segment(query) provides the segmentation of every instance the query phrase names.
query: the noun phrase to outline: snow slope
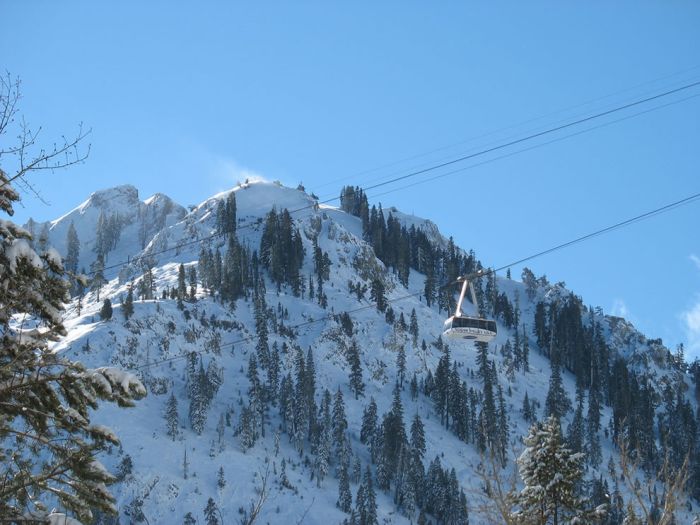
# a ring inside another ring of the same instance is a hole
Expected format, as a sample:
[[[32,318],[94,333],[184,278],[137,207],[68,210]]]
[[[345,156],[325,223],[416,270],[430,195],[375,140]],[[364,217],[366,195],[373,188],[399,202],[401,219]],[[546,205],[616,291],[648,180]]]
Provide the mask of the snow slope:
[[[149,523],[180,523],[189,511],[202,523],[203,508],[212,496],[226,524],[234,523],[255,498],[267,471],[267,497],[259,523],[337,524],[348,517],[335,506],[339,486],[331,474],[318,487],[304,456],[299,456],[286,435],[279,432],[279,417],[272,409],[266,436],[244,453],[234,433],[249,387],[245,372],[256,344],[252,303],[241,298],[234,308],[219,303],[199,288],[196,302],[186,304],[182,312],[173,300],[136,301],[134,316],[125,323],[120,306],[130,281],[141,274],[138,263],[114,269],[100,299],[110,298],[114,306],[113,320],[101,321],[94,291],[85,296],[80,316],[73,304],[66,320],[69,335],[55,347],[93,366],[113,364],[140,373],[150,392],[134,409],[100,408],[94,419],[115,429],[123,445],[101,460],[115,470],[129,455],[134,469],[112,488],[122,512],[121,523],[139,522],[141,512]],[[329,206],[318,207],[307,194],[266,181],[235,187],[240,243],[258,249],[264,217],[271,208],[297,210],[293,215],[306,251],[301,276],[313,275],[312,246],[314,236],[331,261],[331,278],[323,287],[329,302],[326,310],[307,296],[301,298],[267,280],[266,302],[279,321],[296,332],[295,338],[270,331],[270,344],[280,347],[284,373],[294,370],[295,349],[313,350],[318,390],[343,391],[353,450],[365,466],[370,460],[366,447],[359,442],[362,412],[371,396],[377,401],[380,415],[389,409],[397,374],[395,362],[399,345],[407,348],[407,377],[424,378],[441,356],[433,344],[441,334],[444,316],[421,300],[425,277],[411,269],[408,290],[377,258],[362,237],[361,220]],[[196,266],[201,247],[226,249],[224,240],[215,233],[216,208],[229,192],[213,196],[189,212],[160,194],[141,202],[134,187],[124,186],[95,193],[76,209],[50,223],[50,242],[64,255],[67,227],[73,221],[81,243],[81,265],[87,269],[94,258],[94,229],[100,212],[122,214],[126,225],[110,261],[132,261],[148,254],[155,262],[154,273],[158,291],[176,286],[179,263]],[[475,470],[482,460],[474,446],[465,444],[441,426],[431,401],[422,395],[414,402],[406,389],[402,394],[406,422],[419,413],[426,427],[427,461],[439,455],[443,466],[453,467],[471,502],[476,502],[482,492]],[[504,359],[498,350],[513,333],[499,325],[499,336],[490,346],[506,396],[512,445],[517,450],[529,426],[519,414],[525,394],[544,403],[550,375],[549,360],[538,351],[534,338],[530,340],[530,370],[508,381],[501,371]],[[187,423],[186,354],[198,352],[205,368],[214,360],[223,370],[224,381],[212,403],[204,432],[197,436]],[[348,281],[363,281],[357,269],[358,260],[370,258],[372,270],[386,282],[387,296],[397,317],[402,313],[407,322],[414,308],[420,324],[419,344],[415,347],[407,334],[395,331],[367,298],[360,300],[348,290]],[[603,323],[610,347],[629,358],[648,355],[651,343],[625,321],[590,311]],[[366,384],[365,397],[355,400],[348,386],[348,367],[344,353],[351,341],[329,314],[350,311]],[[531,328],[534,324],[534,303],[549,293],[569,294],[555,286],[538,288],[536,298],[529,302],[523,283],[498,277],[498,289],[521,304],[521,321]],[[474,349],[467,345],[452,345],[452,355],[459,364],[460,377],[479,390]],[[178,400],[181,437],[173,441],[165,434],[164,407],[171,391]],[[391,494],[378,493],[380,523],[410,523],[395,507]],[[405,225],[423,229],[436,244],[447,245],[434,223],[387,209]],[[639,366],[660,377],[667,373],[663,363],[639,357]],[[293,489],[282,487],[279,481],[283,458]],[[603,466],[614,452],[609,439],[603,439]],[[564,384],[572,400],[575,393],[573,377],[565,373]],[[217,487],[217,471],[223,466],[227,485]],[[602,417],[604,427],[611,415],[607,408]],[[470,523],[483,523],[475,513]],[[188,464],[186,480],[184,473],[185,456]],[[353,498],[358,484],[352,483]]]

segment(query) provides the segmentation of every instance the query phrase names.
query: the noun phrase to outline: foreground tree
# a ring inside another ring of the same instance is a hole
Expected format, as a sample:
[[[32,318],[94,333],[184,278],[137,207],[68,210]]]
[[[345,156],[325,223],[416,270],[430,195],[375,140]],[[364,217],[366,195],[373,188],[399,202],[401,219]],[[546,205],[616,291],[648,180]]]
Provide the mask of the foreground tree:
[[[558,419],[550,416],[544,423],[533,425],[524,441],[526,447],[517,461],[520,475],[525,485],[518,497],[519,510],[514,513],[515,523],[545,525],[550,523],[554,525],[569,523],[594,523],[605,517],[605,507],[588,510],[586,501],[578,496],[578,490],[583,474],[583,454],[572,452],[565,446]]]
[[[68,288],[59,254],[49,247],[41,256],[33,250],[29,233],[6,219],[0,223],[0,378],[0,516],[12,518],[28,513],[45,513],[49,505],[57,503],[85,522],[92,520],[92,509],[116,514],[115,501],[105,486],[116,479],[96,460],[97,454],[119,441],[110,429],[90,423],[90,410],[97,408],[99,400],[114,402],[121,406],[132,406],[134,400],[147,394],[137,377],[112,368],[89,369],[50,349],[50,344],[66,334],[61,318],[64,302],[68,300]],[[11,184],[13,180],[29,188],[23,177],[33,170],[64,167],[82,159],[80,153],[65,157],[74,151],[84,134],[80,133],[76,139],[52,150],[32,150],[38,135],[22,123],[18,131],[18,145],[0,145],[0,211],[9,216],[13,215],[13,205],[20,197]],[[0,80],[0,140],[12,128],[19,98],[19,84],[6,77]],[[9,164],[12,176],[4,171]]]

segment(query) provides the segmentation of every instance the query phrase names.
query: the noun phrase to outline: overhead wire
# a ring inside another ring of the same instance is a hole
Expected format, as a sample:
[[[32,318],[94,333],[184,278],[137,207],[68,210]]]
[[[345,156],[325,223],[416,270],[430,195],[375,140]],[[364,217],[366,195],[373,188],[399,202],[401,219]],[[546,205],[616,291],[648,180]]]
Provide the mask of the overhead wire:
[[[603,100],[609,99],[623,93],[627,93],[636,89],[694,71],[700,68],[700,64],[690,67],[625,88],[603,96],[593,98],[583,102],[547,113],[543,115],[531,118],[516,124],[506,126],[446,145],[421,153],[407,157],[372,168],[367,169],[351,175],[331,180],[316,186],[316,189],[334,184],[351,179],[355,180],[359,176],[380,171],[386,168],[397,166],[405,162],[428,156],[443,151],[479,140],[506,131],[524,126],[531,123],[543,120],[551,116],[557,115],[596,103]]]
[[[369,198],[375,199],[382,196],[430,182],[452,175],[463,172],[501,160],[575,137],[599,129],[667,107],[681,103],[694,98],[700,97],[700,93],[698,93],[651,108],[613,120],[609,121],[578,131],[540,143],[497,156],[477,163],[443,173],[379,193],[368,195]]]
[[[365,193],[372,190],[447,167],[535,139],[613,114],[699,86],[700,80],[681,86],[590,115],[515,139],[466,155],[425,168],[413,171],[403,175],[362,188]],[[104,267],[103,271],[109,270],[132,264],[144,258],[153,257],[205,242],[221,236],[220,232],[215,232],[210,235],[177,244],[174,246],[154,251],[122,261]],[[336,196],[322,200],[316,200],[311,204],[288,211],[293,214],[315,208],[320,205],[337,201],[341,198]],[[254,227],[259,223],[257,221],[237,226],[237,230],[241,230]],[[632,118],[647,112],[646,111],[627,117]],[[694,97],[688,97],[673,103],[678,103]],[[404,188],[398,188],[384,193],[389,193]],[[511,155],[506,155],[498,159],[520,153],[516,152]],[[95,270],[87,273],[94,274]],[[464,170],[455,170],[454,173]]]

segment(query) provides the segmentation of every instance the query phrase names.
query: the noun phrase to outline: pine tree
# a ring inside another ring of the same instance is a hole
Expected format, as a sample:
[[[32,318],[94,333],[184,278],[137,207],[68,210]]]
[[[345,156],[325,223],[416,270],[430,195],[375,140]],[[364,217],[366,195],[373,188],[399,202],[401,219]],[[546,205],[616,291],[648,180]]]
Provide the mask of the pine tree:
[[[177,297],[179,301],[184,301],[188,298],[187,295],[187,291],[186,276],[184,264],[180,263],[178,270],[178,276]]]
[[[363,412],[361,430],[360,435],[360,439],[363,444],[370,444],[373,440],[377,430],[378,418],[377,406],[373,397],[370,397],[370,403],[365,408]]]
[[[370,299],[376,303],[376,307],[378,311],[383,313],[387,308],[387,303],[385,295],[385,287],[383,282],[381,278],[376,278],[371,281],[370,295]]]
[[[219,518],[219,511],[217,506],[212,497],[210,497],[204,510],[204,516],[206,521],[206,525],[220,525]]]
[[[345,412],[345,406],[343,396],[341,390],[338,388],[334,396],[332,415],[332,425],[334,457],[340,459],[345,451],[346,432],[348,427],[348,424]]]
[[[65,260],[65,270],[70,274],[75,275],[78,271],[79,258],[80,242],[72,220],[67,233],[66,243],[67,247],[67,252]],[[73,286],[72,284],[72,295],[76,295],[76,285],[77,281],[72,277]]]
[[[409,329],[409,332],[412,336],[412,342],[414,347],[417,347],[418,345],[419,330],[417,317],[416,312],[414,307],[411,313]]]
[[[350,513],[352,508],[352,495],[350,489],[349,475],[347,465],[341,465],[339,474],[338,497],[336,504],[340,510],[346,513]]]
[[[172,392],[166,404],[164,415],[166,423],[166,434],[171,437],[173,441],[178,437],[179,431],[179,417],[177,407],[177,400]]]
[[[100,318],[105,321],[111,320],[113,314],[113,310],[111,302],[109,298],[108,298],[103,301],[103,304],[100,310]]]
[[[217,488],[222,489],[226,486],[226,482],[224,470],[223,466],[220,466],[220,467],[217,474]]]
[[[583,400],[583,390],[580,386],[577,390],[577,405],[572,422],[568,428],[567,443],[569,449],[576,453],[583,451],[584,433]]]
[[[406,356],[405,349],[404,345],[400,345],[397,354],[396,360],[397,376],[397,380],[402,388],[405,377],[406,365]]]
[[[242,409],[239,430],[239,438],[241,446],[244,452],[254,446],[257,438],[255,416],[254,410],[249,405]]]
[[[134,299],[133,294],[133,286],[129,285],[126,299],[122,305],[122,314],[127,322],[131,316],[134,312],[134,308],[133,303]]]
[[[364,396],[364,387],[365,387],[362,376],[362,368],[360,360],[359,349],[357,344],[354,339],[353,339],[347,353],[347,358],[350,369],[349,377],[350,389],[354,393],[356,401],[359,396]]]
[[[419,415],[415,414],[414,418],[411,425],[411,447],[418,459],[422,461],[424,455],[426,451],[426,445],[424,427],[421,419]]]
[[[97,455],[119,441],[111,430],[90,423],[91,412],[102,401],[109,401],[125,407],[134,405],[132,400],[146,395],[146,390],[136,377],[113,368],[88,369],[49,348],[49,343],[60,339],[66,332],[61,318],[68,291],[61,262],[52,249],[40,256],[30,247],[28,233],[8,220],[3,220],[0,230],[0,277],[4,284],[0,289],[0,331],[3,335],[0,345],[0,395],[2,402],[0,433],[5,438],[0,445],[0,468],[4,482],[0,484],[0,514],[9,516],[42,510],[41,500],[56,498],[61,506],[73,512],[81,520],[89,520],[90,509],[116,514],[115,500],[104,486],[115,480],[97,461]],[[0,169],[0,210],[11,217],[13,203],[19,199],[6,174]],[[33,318],[41,323],[41,331],[10,322],[14,316]]]
[[[558,419],[550,416],[542,425],[533,425],[524,441],[525,449],[517,460],[519,472],[525,486],[520,493],[519,498],[520,509],[516,513],[516,518],[525,523],[566,523],[572,518],[584,519],[585,511],[583,500],[577,496],[577,489],[583,474],[583,454],[571,452],[564,444]]]
[[[359,525],[378,525],[376,497],[372,482],[372,476],[369,466],[367,466],[364,474],[362,483],[358,489],[358,494],[356,500],[356,509],[359,519]]]
[[[100,300],[100,295],[101,287],[105,284],[106,280],[104,274],[104,259],[102,254],[98,254],[96,260],[91,264],[91,268],[92,278],[90,284],[90,289],[96,292],[96,301],[99,302]]]
[[[571,408],[571,402],[563,386],[561,375],[561,371],[557,355],[554,351],[550,361],[551,373],[548,392],[545,403],[546,414],[559,419],[566,415]]]

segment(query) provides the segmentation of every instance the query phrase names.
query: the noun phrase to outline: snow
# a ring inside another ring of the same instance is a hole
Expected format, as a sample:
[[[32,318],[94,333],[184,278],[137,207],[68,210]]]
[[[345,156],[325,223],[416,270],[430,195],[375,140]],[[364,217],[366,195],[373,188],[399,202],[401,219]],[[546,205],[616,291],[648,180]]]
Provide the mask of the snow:
[[[85,295],[80,316],[72,305],[65,323],[69,333],[54,349],[67,353],[94,368],[86,371],[105,393],[117,388],[149,394],[132,408],[124,409],[106,404],[95,413],[95,428],[121,440],[121,451],[99,458],[112,472],[127,453],[133,460],[134,472],[111,488],[122,511],[136,498],[144,499],[143,511],[151,523],[179,522],[187,511],[200,518],[208,497],[213,497],[227,522],[234,521],[240,507],[248,507],[266,467],[278,474],[283,457],[287,463],[287,475],[295,490],[282,488],[271,473],[270,495],[263,509],[262,523],[296,522],[303,517],[306,524],[340,523],[347,515],[336,509],[337,480],[330,474],[318,488],[286,435],[282,434],[276,451],[275,432],[279,421],[273,408],[265,438],[244,454],[234,433],[248,385],[245,375],[249,356],[255,351],[255,327],[251,301],[240,299],[233,309],[206,296],[200,288],[197,303],[186,303],[187,317],[172,300],[136,301],[134,316],[125,324],[120,306],[130,280],[139,277],[141,269],[132,265],[111,271],[97,301],[93,290]],[[267,302],[272,311],[288,310],[285,326],[299,325],[295,342],[271,332],[269,345],[285,343],[313,349],[318,389],[343,390],[353,450],[366,466],[370,456],[359,440],[362,411],[372,396],[376,399],[380,416],[389,409],[395,377],[396,347],[401,342],[367,298],[361,301],[348,291],[347,282],[361,280],[352,262],[367,251],[360,219],[329,206],[314,207],[314,200],[303,192],[260,180],[214,196],[187,213],[178,205],[160,229],[151,231],[143,244],[139,242],[138,229],[144,225],[130,207],[134,201],[141,211],[164,202],[159,193],[140,203],[129,186],[98,192],[79,207],[52,223],[51,241],[60,253],[68,226],[73,220],[81,242],[81,265],[88,267],[93,258],[94,229],[100,211],[115,211],[130,218],[110,261],[125,261],[146,254],[156,254],[155,278],[159,291],[176,284],[179,264],[196,265],[201,246],[224,249],[224,240],[214,235],[216,207],[232,190],[236,195],[240,243],[257,249],[263,229],[259,222],[271,208],[297,210],[292,216],[301,231],[306,253],[302,276],[312,275],[311,238],[318,232],[318,244],[331,258],[331,279],[324,286],[329,306],[326,311],[310,298],[300,299],[266,281]],[[513,449],[519,451],[529,427],[519,413],[525,394],[544,403],[550,376],[549,360],[537,351],[531,332],[534,322],[534,303],[548,294],[564,297],[569,291],[556,287],[540,287],[533,302],[529,301],[523,283],[498,277],[498,288],[513,301],[519,296],[522,322],[529,328],[530,370],[509,382],[500,370],[503,360],[497,349],[513,334],[499,323],[499,335],[489,348],[506,394]],[[397,318],[402,312],[407,321],[415,308],[420,322],[419,346],[406,342],[407,377],[434,369],[440,356],[431,343],[441,334],[445,314],[421,301],[425,277],[412,269],[405,289],[391,272],[386,272],[387,294]],[[422,395],[414,402],[405,390],[402,395],[406,424],[417,413],[424,420],[426,439],[426,464],[438,455],[444,467],[454,468],[466,494],[481,494],[481,480],[474,472],[482,460],[477,450],[443,429],[430,401]],[[224,371],[224,382],[212,403],[204,432],[200,437],[188,429],[184,356],[191,352],[201,353],[205,368],[214,358]],[[357,401],[349,391],[344,346],[348,343],[329,314],[351,311],[366,384],[365,397]],[[627,355],[648,347],[637,343],[640,335],[633,327],[600,316],[606,327],[606,337],[615,350]],[[477,368],[474,349],[470,344],[450,344],[461,377],[471,387],[482,388],[473,373]],[[385,210],[406,225],[424,229],[433,241],[445,246],[447,242],[432,222],[389,208]],[[181,436],[174,441],[165,435],[164,405],[171,392],[177,397]],[[391,494],[377,493],[381,523],[409,523],[394,507]],[[217,438],[218,415],[233,411],[233,425],[225,427],[225,449],[210,456],[211,442]],[[216,333],[210,321],[205,327],[201,317],[231,323],[217,331],[221,337],[221,355],[212,354],[206,344]],[[114,309],[112,321],[100,321],[99,312],[103,299],[110,298]],[[572,374],[563,373],[564,388],[574,400],[575,384]],[[294,352],[281,355],[283,373],[294,369]],[[603,468],[615,450],[609,439],[603,439]],[[216,486],[217,470],[223,465],[227,483],[222,490]],[[186,452],[189,464],[189,477],[183,477],[183,460]],[[601,420],[605,426],[612,413],[605,407]],[[167,385],[167,394],[156,393],[159,381]],[[464,311],[471,314],[474,307],[466,301]],[[425,352],[419,347],[422,338],[429,345]],[[649,365],[660,375],[667,372],[655,365]],[[385,272],[384,264],[377,261],[377,271]],[[470,523],[482,523],[472,514]],[[358,485],[352,484],[353,499]]]
[[[13,274],[16,270],[19,259],[23,259],[36,268],[44,267],[41,259],[30,245],[28,241],[22,237],[18,239],[14,239],[9,245],[4,246],[4,255],[9,265],[10,270]]]
[[[53,512],[47,516],[49,525],[82,525],[82,523],[75,519],[70,517],[63,513],[57,512]]]

